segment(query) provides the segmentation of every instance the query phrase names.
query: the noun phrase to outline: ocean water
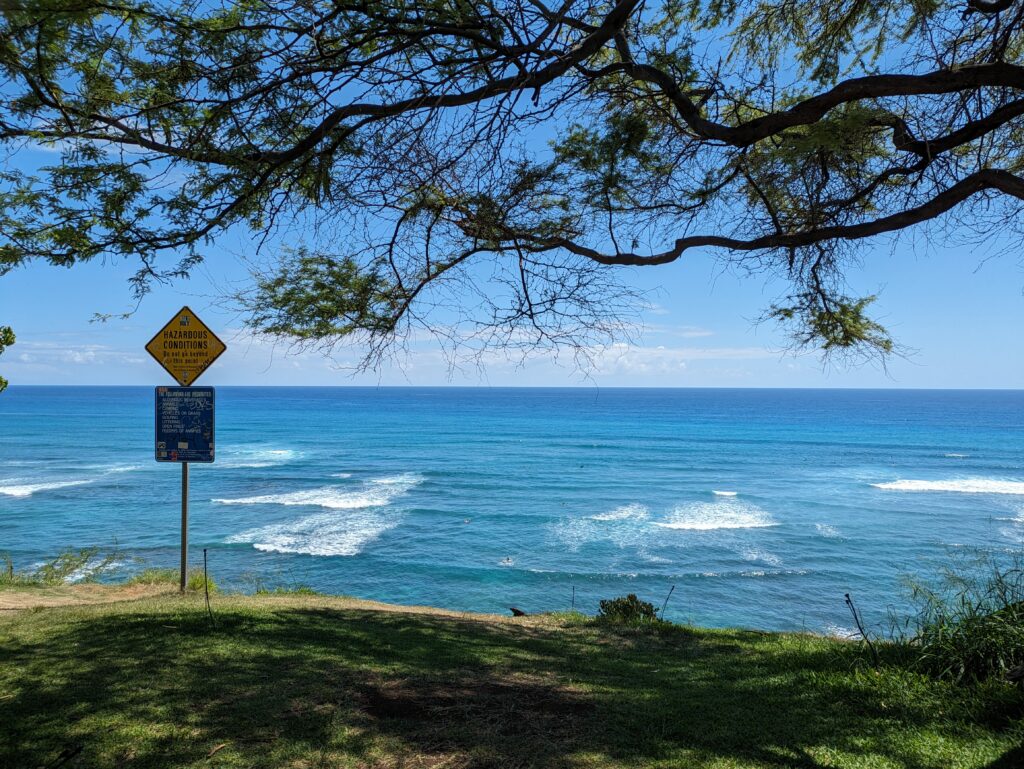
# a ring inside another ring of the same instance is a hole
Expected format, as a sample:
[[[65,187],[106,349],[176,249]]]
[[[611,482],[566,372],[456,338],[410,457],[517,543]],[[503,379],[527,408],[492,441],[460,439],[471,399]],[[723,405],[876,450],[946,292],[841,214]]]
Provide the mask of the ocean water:
[[[387,601],[481,611],[578,609],[596,613],[599,600],[631,592],[659,605],[674,585],[666,617],[706,625],[843,632],[851,623],[842,595],[851,593],[871,625],[881,625],[889,607],[905,610],[904,574],[932,574],[959,551],[976,548],[1003,554],[1024,550],[1024,391],[951,391],[362,388],[221,388],[217,390],[217,462],[191,466],[191,562],[198,565],[207,547],[212,574],[220,583],[243,590],[262,585],[296,585]],[[178,565],[180,467],[153,461],[153,388],[13,386],[0,397],[0,550],[26,569],[70,546],[118,547],[122,575],[145,566]]]

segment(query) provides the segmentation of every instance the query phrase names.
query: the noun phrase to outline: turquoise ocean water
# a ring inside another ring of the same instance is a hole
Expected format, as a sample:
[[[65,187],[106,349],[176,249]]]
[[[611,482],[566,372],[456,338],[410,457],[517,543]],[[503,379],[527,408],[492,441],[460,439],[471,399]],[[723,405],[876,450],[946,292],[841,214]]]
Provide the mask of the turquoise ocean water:
[[[674,584],[666,616],[699,624],[840,632],[851,624],[842,597],[850,591],[872,624],[881,624],[888,606],[904,607],[900,575],[933,571],[959,550],[981,548],[1004,554],[1024,549],[1024,391],[950,391],[361,388],[223,388],[217,388],[217,461],[191,467],[191,562],[207,547],[214,578],[242,590],[264,584],[305,584],[320,590],[388,601],[482,611],[569,609],[595,612],[600,599],[632,592],[659,605]],[[70,546],[118,546],[125,574],[141,565],[177,565],[180,468],[153,461],[153,388],[128,387],[12,387],[0,397],[0,548],[26,569]]]

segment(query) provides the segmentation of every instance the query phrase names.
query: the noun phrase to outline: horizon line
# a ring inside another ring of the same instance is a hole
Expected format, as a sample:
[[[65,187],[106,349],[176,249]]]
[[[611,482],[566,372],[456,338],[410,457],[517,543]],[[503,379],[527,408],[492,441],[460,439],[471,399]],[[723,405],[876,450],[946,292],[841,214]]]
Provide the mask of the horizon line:
[[[198,385],[193,382],[192,386],[209,387],[264,389],[298,389],[321,390],[332,389],[395,390],[435,389],[458,390],[732,390],[755,391],[876,391],[881,392],[904,391],[931,392],[1024,392],[1024,387],[920,387],[910,386],[876,387],[841,386],[819,387],[767,386],[762,387],[701,385],[678,386],[634,385],[448,385],[441,384],[415,385],[383,384],[379,385],[355,384],[329,385],[269,384],[226,384]],[[94,388],[148,388],[181,386],[176,383],[160,384],[97,384],[9,383],[8,390],[32,387],[71,389]]]

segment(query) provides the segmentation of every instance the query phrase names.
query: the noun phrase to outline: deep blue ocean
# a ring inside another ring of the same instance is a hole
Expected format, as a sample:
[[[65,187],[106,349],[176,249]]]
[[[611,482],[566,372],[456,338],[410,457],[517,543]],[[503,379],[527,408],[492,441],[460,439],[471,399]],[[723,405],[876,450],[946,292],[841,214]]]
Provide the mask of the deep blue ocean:
[[[1009,555],[1024,548],[1024,391],[399,388],[219,388],[216,397],[216,463],[191,466],[191,562],[200,565],[205,547],[216,581],[234,589],[300,585],[377,600],[490,612],[570,609],[596,612],[599,600],[633,592],[659,606],[674,585],[666,618],[706,625],[841,632],[852,624],[842,598],[849,591],[873,627],[881,625],[889,607],[905,608],[904,576],[934,574],[959,551],[982,550]],[[0,397],[0,554],[9,553],[18,568],[30,568],[66,548],[95,545],[120,551],[120,576],[143,567],[178,565],[180,466],[154,462],[153,387],[12,387]]]

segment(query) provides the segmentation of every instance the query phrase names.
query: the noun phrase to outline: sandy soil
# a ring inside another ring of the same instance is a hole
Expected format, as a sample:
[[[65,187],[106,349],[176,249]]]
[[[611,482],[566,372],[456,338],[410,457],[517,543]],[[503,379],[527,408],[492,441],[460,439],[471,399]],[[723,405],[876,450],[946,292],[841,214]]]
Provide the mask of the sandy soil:
[[[85,605],[135,600],[175,592],[173,588],[163,585],[120,585],[82,584],[22,589],[0,589],[0,611],[10,611],[46,607]]]

